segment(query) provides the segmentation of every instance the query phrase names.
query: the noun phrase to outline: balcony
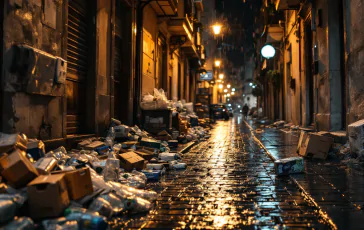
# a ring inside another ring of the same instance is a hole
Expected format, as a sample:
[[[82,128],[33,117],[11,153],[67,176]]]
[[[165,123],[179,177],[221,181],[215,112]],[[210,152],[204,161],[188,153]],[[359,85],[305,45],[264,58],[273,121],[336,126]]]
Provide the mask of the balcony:
[[[266,42],[269,43],[277,43],[282,41],[284,33],[284,29],[282,28],[278,25],[272,25],[267,28],[267,38]]]
[[[193,39],[193,27],[189,20],[187,16],[184,18],[171,18],[168,24],[168,29],[172,36],[186,36],[188,39],[188,41],[192,41]]]
[[[196,7],[199,11],[203,12],[204,8],[203,7],[203,1],[201,0],[194,0],[194,3]]]
[[[294,10],[299,9],[300,5],[300,0],[274,0],[274,3],[277,10]]]
[[[175,16],[177,12],[178,0],[155,0],[150,3],[152,7],[156,12],[158,16]]]

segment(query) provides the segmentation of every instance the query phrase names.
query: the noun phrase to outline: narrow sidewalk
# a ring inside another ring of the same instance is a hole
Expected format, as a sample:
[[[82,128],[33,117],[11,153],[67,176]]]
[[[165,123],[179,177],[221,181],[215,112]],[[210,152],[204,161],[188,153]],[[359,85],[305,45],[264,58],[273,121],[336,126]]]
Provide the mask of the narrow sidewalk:
[[[364,212],[362,207],[364,206],[364,178],[361,172],[353,170],[338,162],[332,161],[305,160],[305,173],[301,174],[294,174],[290,175],[291,180],[300,187],[304,196],[313,201],[322,212],[327,214],[332,220],[338,229],[355,229],[362,228],[361,223],[364,218]],[[251,121],[246,121],[247,125],[250,126],[251,130],[255,137],[255,139],[267,153],[273,161],[289,157],[298,156],[296,152],[299,136],[299,132],[286,132],[278,129],[270,128],[262,128],[263,132],[257,131],[258,127]]]

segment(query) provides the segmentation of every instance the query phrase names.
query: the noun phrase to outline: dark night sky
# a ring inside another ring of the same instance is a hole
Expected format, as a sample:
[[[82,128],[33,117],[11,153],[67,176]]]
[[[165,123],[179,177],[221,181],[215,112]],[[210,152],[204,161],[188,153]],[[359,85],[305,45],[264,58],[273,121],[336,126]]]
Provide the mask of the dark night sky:
[[[226,19],[229,28],[229,32],[224,37],[224,43],[231,45],[235,48],[228,48],[231,46],[224,46],[228,58],[232,61],[235,66],[239,66],[244,65],[244,56],[247,56],[247,52],[253,48],[253,32],[255,27],[254,20],[256,14],[258,14],[261,6],[261,0],[240,0],[216,0],[216,5],[217,15]]]

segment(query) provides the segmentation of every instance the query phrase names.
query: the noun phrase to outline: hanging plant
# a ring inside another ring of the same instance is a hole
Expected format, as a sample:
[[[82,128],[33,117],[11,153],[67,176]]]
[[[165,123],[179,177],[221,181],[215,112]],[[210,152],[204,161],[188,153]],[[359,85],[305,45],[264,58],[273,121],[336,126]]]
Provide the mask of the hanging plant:
[[[280,72],[276,70],[269,70],[267,73],[267,77],[269,82],[273,84],[273,86],[278,88],[280,85],[282,77],[281,76]]]

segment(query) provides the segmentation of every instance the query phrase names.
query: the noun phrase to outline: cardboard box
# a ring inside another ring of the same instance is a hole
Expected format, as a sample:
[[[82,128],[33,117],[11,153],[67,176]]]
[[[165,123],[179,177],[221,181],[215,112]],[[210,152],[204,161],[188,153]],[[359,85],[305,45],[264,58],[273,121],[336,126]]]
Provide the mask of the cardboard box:
[[[37,219],[61,216],[63,213],[64,209],[68,207],[70,203],[66,185],[65,178],[63,174],[59,174],[55,175],[50,175],[46,176],[42,175],[38,177],[29,183],[27,187],[29,210],[30,218]]]
[[[348,128],[348,132],[350,148],[351,153],[355,155],[359,155],[360,153],[364,148],[364,120],[360,120],[356,122],[349,125]]]
[[[302,145],[303,142],[304,144],[307,138],[308,134],[306,131],[301,130],[299,140],[297,147],[297,148],[296,152],[299,153],[301,145]]]
[[[142,150],[139,150],[133,151],[141,157],[144,158],[144,159],[149,161],[150,160],[154,157],[155,157],[155,156],[154,152],[150,153],[149,150],[147,153],[146,151],[141,149]]]
[[[306,157],[310,157],[320,159],[326,159],[328,155],[329,150],[333,143],[333,138],[319,135],[320,134],[312,133],[308,135],[306,139],[301,145],[299,153],[302,156]]]
[[[25,135],[13,134],[8,134],[0,133],[0,153],[7,153],[12,151],[16,149],[19,149],[25,151],[27,148],[28,139],[27,138]]]
[[[85,167],[77,170],[69,171],[60,171],[52,172],[52,175],[60,174],[64,174],[68,192],[69,198],[72,200],[77,200],[84,197],[85,196],[93,193],[93,189],[91,177],[89,168]]]
[[[87,150],[94,150],[103,146],[105,146],[105,143],[100,141],[96,141],[92,142],[92,143],[85,146],[84,149]]]
[[[178,141],[176,140],[171,140],[167,142],[169,143],[168,144],[169,148],[178,148]]]
[[[140,146],[144,146],[147,147],[160,149],[161,147],[161,143],[162,142],[151,139],[147,138],[142,138],[140,142]]]
[[[39,159],[45,156],[45,146],[43,142],[39,140],[29,140],[27,145],[27,149],[26,152],[31,155],[33,159],[37,161]]]
[[[120,164],[126,171],[131,171],[134,169],[141,170],[143,169],[145,165],[144,162],[145,160],[137,154],[133,152],[126,152],[128,153],[119,154]]]
[[[57,165],[57,161],[56,159],[52,157],[47,157],[49,158],[42,158],[38,160],[38,161],[33,164],[34,166],[37,170],[39,174],[46,175],[50,174],[50,173]]]
[[[25,152],[19,150],[15,150],[15,151],[5,157],[0,159],[0,166],[2,169],[1,175],[7,180],[8,184],[15,188],[20,188],[27,185],[31,181],[39,175],[36,169],[32,164],[25,156]]]
[[[275,161],[274,163],[275,169],[277,175],[288,175],[294,173],[299,173],[304,172],[304,159],[301,157],[289,157],[291,158],[287,158]]]

